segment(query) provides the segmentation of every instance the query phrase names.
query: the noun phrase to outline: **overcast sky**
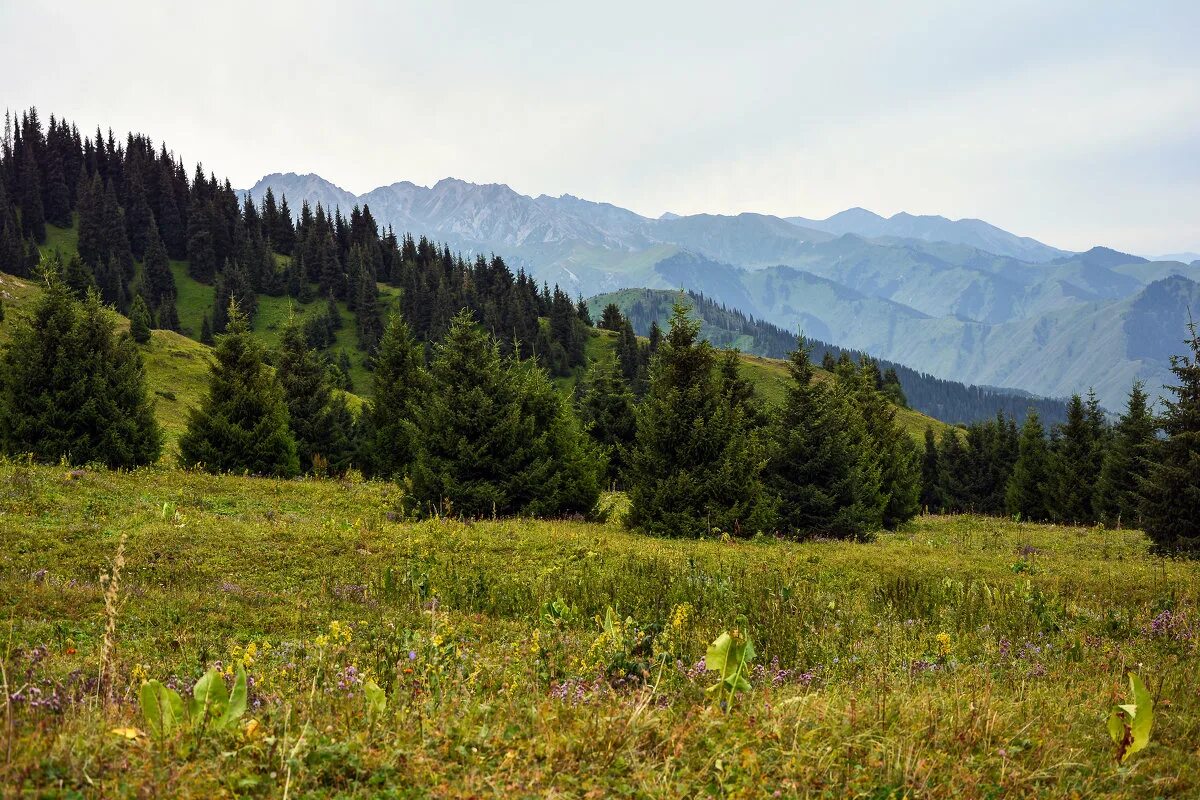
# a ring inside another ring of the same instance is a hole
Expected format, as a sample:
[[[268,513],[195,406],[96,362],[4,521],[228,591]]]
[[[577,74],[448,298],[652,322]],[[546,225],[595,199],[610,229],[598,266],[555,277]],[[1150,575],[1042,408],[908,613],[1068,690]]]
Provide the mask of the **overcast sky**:
[[[428,185],[445,176],[508,184],[524,194],[571,194],[624,206],[645,214],[744,211],[823,217],[850,206],[981,219],[1071,250],[1103,244],[1146,255],[1200,249],[1200,1],[975,2],[633,2],[386,2],[35,3],[0,0],[0,105],[63,115],[87,129],[139,130],[244,188],[271,171],[315,172],[356,194],[400,179]]]

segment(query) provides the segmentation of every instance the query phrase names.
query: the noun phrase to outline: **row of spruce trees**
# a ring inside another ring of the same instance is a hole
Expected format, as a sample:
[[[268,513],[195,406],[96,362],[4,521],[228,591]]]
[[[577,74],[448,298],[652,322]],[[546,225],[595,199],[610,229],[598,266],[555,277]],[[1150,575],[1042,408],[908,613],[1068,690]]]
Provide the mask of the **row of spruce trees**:
[[[1171,551],[1200,549],[1200,335],[1195,324],[1189,324],[1186,343],[1191,355],[1173,356],[1170,364],[1178,384],[1166,387],[1174,398],[1162,400],[1163,412],[1156,416],[1140,381],[1133,384],[1124,410],[1112,425],[1090,391],[1086,400],[1075,394],[1067,404],[1066,421],[1047,430],[1036,412],[1030,411],[1019,430],[1014,419],[1001,413],[994,419],[937,437],[931,428],[926,428],[922,472],[921,505],[933,511],[1009,515],[1024,520],[1143,528],[1158,543]]]
[[[279,476],[342,474],[355,467],[373,478],[402,483],[414,514],[559,516],[593,514],[606,481],[629,491],[631,524],[658,535],[692,536],[714,531],[856,538],[902,524],[921,508],[1019,515],[1021,519],[1140,524],[1163,547],[1184,549],[1200,541],[1200,334],[1190,326],[1189,354],[1171,360],[1178,381],[1161,417],[1152,415],[1142,386],[1135,384],[1125,414],[1111,427],[1093,397],[1071,399],[1067,422],[1047,434],[1034,412],[1021,428],[1004,416],[938,437],[928,430],[924,457],[900,426],[874,362],[835,362],[829,375],[818,375],[803,337],[791,355],[783,402],[770,408],[739,373],[736,353],[715,351],[681,301],[674,309],[669,330],[647,343],[632,342],[639,370],[630,379],[615,358],[595,364],[570,404],[556,391],[544,366],[516,351],[507,351],[468,308],[455,315],[445,335],[430,347],[420,342],[400,315],[391,317],[378,350],[373,397],[357,414],[295,319],[288,321],[278,352],[269,357],[232,299],[225,333],[218,336],[207,393],[179,443],[181,465],[216,472]],[[162,445],[137,344],[146,326],[144,315],[118,336],[115,316],[94,288],[81,301],[63,279],[58,262],[48,258],[39,279],[43,289],[25,316],[14,320],[0,363],[0,441],[6,454],[130,469],[158,461]],[[625,331],[619,311],[605,309],[603,326]]]
[[[0,266],[13,275],[33,278],[49,225],[76,229],[79,244],[64,266],[62,279],[81,298],[94,288],[104,301],[130,317],[140,303],[153,326],[183,332],[209,344],[228,326],[227,310],[232,299],[251,321],[260,295],[290,296],[305,304],[317,300],[343,304],[353,314],[357,341],[369,368],[384,331],[379,283],[402,289],[402,310],[415,335],[425,343],[444,337],[457,311],[468,307],[506,352],[512,349],[537,360],[556,375],[567,375],[583,362],[587,309],[557,287],[540,286],[520,269],[514,274],[499,257],[465,259],[444,245],[380,228],[368,207],[354,207],[347,217],[338,209],[311,208],[305,202],[297,212],[268,190],[259,202],[237,193],[198,164],[190,180],[181,159],[141,134],[129,134],[123,142],[110,131],[83,137],[75,125],[51,116],[45,128],[35,107],[15,118],[6,114],[0,145]],[[172,260],[185,261],[189,276],[214,288],[215,303],[198,330],[184,330],[179,318]]]

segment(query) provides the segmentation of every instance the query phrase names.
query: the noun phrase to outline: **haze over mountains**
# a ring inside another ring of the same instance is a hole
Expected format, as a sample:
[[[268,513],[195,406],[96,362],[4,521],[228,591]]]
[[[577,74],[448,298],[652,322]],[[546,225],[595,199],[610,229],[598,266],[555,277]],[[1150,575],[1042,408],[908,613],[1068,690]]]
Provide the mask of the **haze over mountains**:
[[[269,187],[298,211],[302,201],[348,212],[355,205],[368,205],[379,223],[437,239],[465,253],[494,252],[540,278],[586,296],[627,287],[692,289],[753,316],[840,345],[864,350],[941,377],[975,384],[1013,387],[1053,397],[1086,391],[1092,383],[1107,408],[1120,409],[1133,379],[1142,378],[1153,396],[1168,378],[1169,355],[1180,350],[1189,306],[1200,315],[1200,262],[1146,259],[1099,246],[1081,254],[1065,251],[977,220],[897,214],[888,219],[856,207],[822,220],[754,214],[645,217],[628,210],[567,195],[528,197],[502,184],[479,185],[447,177],[430,188],[403,181],[356,196],[316,175],[269,174],[248,191],[259,200]]]

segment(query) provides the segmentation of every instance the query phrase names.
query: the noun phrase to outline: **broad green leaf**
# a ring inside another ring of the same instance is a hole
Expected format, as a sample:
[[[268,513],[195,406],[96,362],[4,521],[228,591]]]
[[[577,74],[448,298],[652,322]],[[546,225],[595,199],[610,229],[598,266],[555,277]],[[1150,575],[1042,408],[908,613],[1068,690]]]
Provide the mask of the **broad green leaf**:
[[[1111,713],[1107,722],[1107,726],[1110,737],[1114,743],[1120,746],[1124,739],[1126,731],[1126,726],[1123,718],[1119,711],[1115,709]]]
[[[1132,736],[1132,742],[1127,752],[1126,756],[1143,749],[1148,745],[1153,724],[1153,700],[1138,676],[1133,673],[1129,673],[1130,685],[1134,700],[1131,726]]]
[[[193,690],[193,697],[190,703],[190,716],[194,724],[200,724],[206,716],[219,716],[223,714],[228,701],[228,696],[223,680],[217,670],[211,668],[196,684]]]
[[[218,722],[218,727],[222,729],[237,721],[245,712],[247,704],[247,678],[244,668],[239,665],[237,672],[233,689],[224,712]]]
[[[1117,760],[1122,763],[1132,754],[1143,749],[1149,744],[1153,721],[1153,701],[1140,678],[1133,673],[1129,673],[1130,687],[1134,702],[1129,704],[1120,704],[1115,707],[1108,720],[1107,725],[1110,736],[1117,745]]]
[[[364,685],[364,692],[366,697],[368,714],[372,719],[377,718],[384,713],[386,709],[387,699],[385,691],[372,680],[368,680]]]
[[[183,719],[183,704],[179,694],[155,680],[143,682],[140,690],[139,701],[147,727],[153,735],[160,738],[170,735]]]

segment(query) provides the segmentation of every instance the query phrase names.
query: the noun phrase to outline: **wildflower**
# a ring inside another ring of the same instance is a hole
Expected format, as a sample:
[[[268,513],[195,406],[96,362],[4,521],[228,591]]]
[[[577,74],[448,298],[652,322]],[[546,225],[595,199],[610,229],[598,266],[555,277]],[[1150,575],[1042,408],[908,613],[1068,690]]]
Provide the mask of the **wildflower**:
[[[136,684],[140,684],[148,679],[148,671],[146,666],[141,664],[136,664],[131,671],[131,681]]]
[[[935,637],[938,645],[938,656],[941,658],[945,658],[949,656],[951,652],[951,637],[948,633],[942,632]]]

